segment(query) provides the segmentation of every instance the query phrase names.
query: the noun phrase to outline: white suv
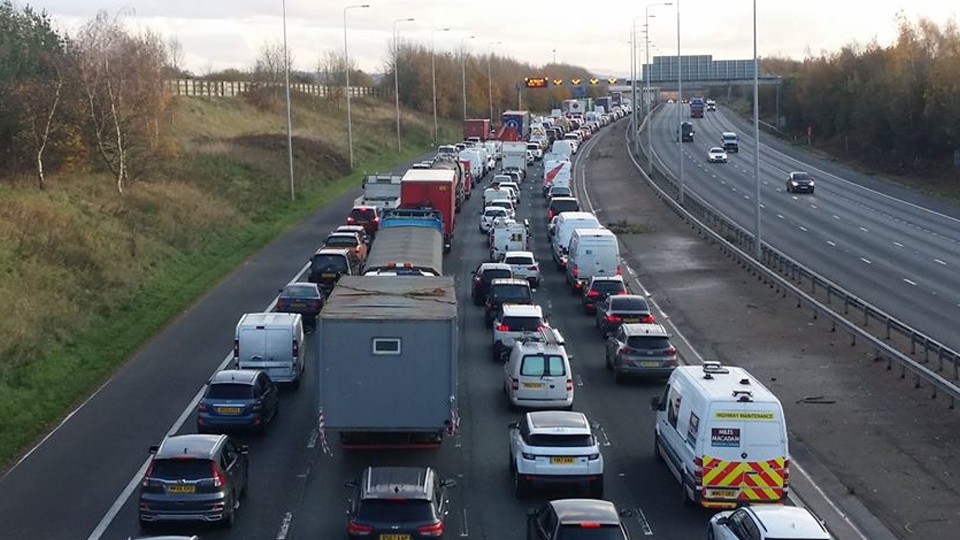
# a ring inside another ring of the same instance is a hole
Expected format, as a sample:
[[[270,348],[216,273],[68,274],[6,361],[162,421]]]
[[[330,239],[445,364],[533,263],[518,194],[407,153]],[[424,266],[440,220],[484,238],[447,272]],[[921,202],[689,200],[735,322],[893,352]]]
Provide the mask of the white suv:
[[[533,288],[538,287],[541,280],[541,274],[539,266],[533,253],[529,251],[507,251],[503,258],[503,262],[511,266],[514,277],[528,280]]]
[[[509,217],[508,209],[497,206],[487,206],[482,213],[479,225],[480,232],[490,232],[495,218],[500,217]]]
[[[510,424],[509,432],[510,450],[510,468],[514,478],[514,489],[517,497],[524,497],[533,486],[552,486],[559,483],[580,485],[589,492],[589,498],[603,499],[603,475],[604,463],[598,442],[585,415],[579,412],[557,411],[528,412],[521,421]]]
[[[777,505],[757,505],[743,507],[736,510],[719,512],[711,518],[708,528],[708,538],[718,540],[739,540],[745,538],[760,540],[774,539],[781,540],[830,540],[831,537],[820,520],[805,508]]]
[[[536,334],[519,338],[515,341],[508,360],[503,369],[503,378],[504,390],[508,398],[511,410],[521,407],[534,408],[571,409],[574,398],[572,371],[563,338],[556,329],[546,327],[539,330]]]
[[[517,304],[504,303],[493,321],[493,360],[502,360],[507,352],[511,350],[516,340],[526,337],[530,338],[539,335],[540,330],[546,326],[541,307],[537,305]]]

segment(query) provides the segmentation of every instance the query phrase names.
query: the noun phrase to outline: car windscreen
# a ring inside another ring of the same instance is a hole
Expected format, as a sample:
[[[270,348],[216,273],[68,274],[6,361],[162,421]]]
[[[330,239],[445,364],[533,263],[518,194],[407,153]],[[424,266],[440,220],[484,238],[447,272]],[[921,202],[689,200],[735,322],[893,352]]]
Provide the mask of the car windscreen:
[[[504,269],[491,269],[485,271],[482,276],[482,281],[489,283],[494,279],[508,278],[512,278],[512,270]]]
[[[501,302],[508,303],[512,301],[518,301],[529,302],[532,298],[529,286],[516,284],[518,285],[498,285],[494,286],[491,295],[493,299]]]
[[[343,256],[337,255],[315,255],[312,260],[312,269],[316,271],[341,272],[345,272],[347,269],[347,261]]]
[[[286,286],[281,295],[281,296],[289,298],[306,299],[315,299],[320,297],[315,286],[296,285]]]
[[[798,181],[805,181],[810,179],[809,175],[806,173],[795,173],[792,175],[792,179]]]
[[[554,200],[551,204],[551,209],[556,213],[571,211],[580,211],[580,206],[577,200]]]
[[[359,506],[357,517],[364,520],[387,523],[424,522],[434,521],[435,517],[433,508],[429,501],[418,499],[364,499]]]
[[[520,371],[520,375],[537,377],[548,376],[561,376],[566,375],[565,367],[562,356],[555,354],[537,354],[533,355],[525,355],[522,359]]]
[[[528,439],[527,443],[532,446],[545,447],[588,447],[593,446],[594,442],[593,437],[588,434],[567,434],[563,435],[543,434],[531,434]]]
[[[625,290],[624,284],[620,281],[611,281],[604,280],[600,281],[597,281],[593,283],[592,289],[601,293],[609,294],[610,293],[621,292]]]
[[[597,527],[583,527],[579,524],[561,525],[556,540],[625,540],[625,536],[619,525],[604,525]]]
[[[533,259],[528,256],[510,256],[512,257],[507,257],[503,260],[506,264],[517,265],[533,265],[534,263]]]
[[[334,236],[332,237],[328,237],[326,241],[325,240],[325,245],[329,246],[344,247],[354,247],[358,245],[357,237],[343,236]]]
[[[208,399],[223,399],[230,400],[253,399],[253,386],[249,384],[227,383],[217,383],[209,385],[206,395]]]
[[[611,309],[619,311],[649,311],[649,307],[646,301],[641,298],[614,298],[611,303]]]
[[[627,342],[627,344],[630,348],[644,350],[660,350],[670,348],[671,346],[669,338],[661,336],[629,336]]]
[[[508,331],[515,332],[533,332],[538,331],[540,327],[543,323],[540,317],[507,316],[502,319],[501,323],[507,327]]]
[[[562,187],[557,187],[552,189],[550,193],[551,197],[560,197],[571,196],[572,192],[570,188]]]
[[[168,480],[198,480],[210,478],[212,475],[212,468],[210,460],[200,459],[158,459],[153,461],[153,465],[150,477]]]

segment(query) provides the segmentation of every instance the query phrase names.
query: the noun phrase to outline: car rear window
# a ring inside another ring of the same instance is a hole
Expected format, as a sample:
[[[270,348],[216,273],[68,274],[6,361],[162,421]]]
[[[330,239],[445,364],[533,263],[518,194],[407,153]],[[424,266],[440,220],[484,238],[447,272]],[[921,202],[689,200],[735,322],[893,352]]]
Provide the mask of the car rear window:
[[[284,289],[282,296],[292,298],[312,299],[318,298],[318,292],[316,287],[299,285],[297,286],[289,286]]]
[[[495,285],[490,296],[495,300],[507,303],[513,301],[520,301],[527,302],[533,299],[532,298],[529,286],[519,285]]]
[[[206,395],[207,398],[214,399],[253,399],[253,386],[249,384],[227,383],[217,383],[209,385]]]
[[[484,216],[493,217],[502,216],[506,214],[506,210],[503,208],[497,207],[495,208],[489,208],[484,212]]]
[[[488,283],[494,279],[511,278],[512,276],[512,271],[507,269],[491,269],[485,271],[482,276],[482,280]]]
[[[335,237],[330,237],[326,240],[325,245],[332,246],[354,247],[358,245],[358,239],[354,236],[333,236]]]
[[[433,508],[429,501],[414,499],[364,499],[360,505],[357,517],[364,520],[389,523],[422,522],[430,521],[435,519]]]
[[[541,318],[537,317],[530,317],[509,316],[502,318],[502,324],[506,326],[511,332],[533,332],[538,330],[542,324]]]
[[[565,367],[562,356],[558,355],[548,355],[539,354],[535,355],[527,355],[522,358],[520,373],[523,376],[532,376],[536,377],[547,376],[561,376],[566,375]]]
[[[526,256],[512,256],[507,258],[503,261],[507,264],[526,265],[532,265],[533,261],[532,257]]]
[[[337,255],[314,255],[312,262],[312,269],[316,271],[321,271],[342,272],[347,270],[347,261],[343,256]]]
[[[610,281],[605,280],[594,282],[592,289],[603,293],[620,292],[625,290],[624,284],[620,281]]]
[[[588,447],[594,444],[592,435],[578,434],[573,435],[531,434],[528,442],[531,446],[546,447]]]
[[[578,201],[574,200],[554,200],[551,204],[551,209],[556,213],[571,211],[579,211],[580,207]]]
[[[628,339],[627,344],[630,348],[644,350],[660,350],[670,348],[671,346],[669,338],[661,336],[630,336]]]
[[[649,307],[646,301],[641,298],[616,298],[616,297],[611,300],[611,309],[623,311],[649,311]]]
[[[569,525],[562,525],[557,536],[557,540],[625,540],[625,536],[619,525],[603,525],[599,527],[583,527],[579,524],[571,524]]]
[[[198,480],[210,478],[212,475],[212,468],[210,460],[200,459],[159,459],[153,461],[151,477],[167,480]]]
[[[359,220],[373,220],[376,216],[376,215],[373,209],[354,208],[350,213],[350,217]]]
[[[563,197],[570,196],[573,192],[568,188],[563,187],[563,188],[557,187],[559,188],[553,188],[551,192],[551,197]]]

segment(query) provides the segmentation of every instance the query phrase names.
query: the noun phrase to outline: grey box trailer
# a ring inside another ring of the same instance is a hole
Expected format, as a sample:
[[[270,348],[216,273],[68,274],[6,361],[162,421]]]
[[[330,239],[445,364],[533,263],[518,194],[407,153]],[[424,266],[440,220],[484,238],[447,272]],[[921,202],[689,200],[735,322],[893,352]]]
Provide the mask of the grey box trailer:
[[[458,426],[458,322],[456,292],[453,277],[406,277],[344,276],[328,298],[318,320],[319,357],[318,412],[322,422],[324,440],[328,440],[330,433],[338,433],[343,448],[372,447],[434,447],[440,445],[445,435],[455,432]]]

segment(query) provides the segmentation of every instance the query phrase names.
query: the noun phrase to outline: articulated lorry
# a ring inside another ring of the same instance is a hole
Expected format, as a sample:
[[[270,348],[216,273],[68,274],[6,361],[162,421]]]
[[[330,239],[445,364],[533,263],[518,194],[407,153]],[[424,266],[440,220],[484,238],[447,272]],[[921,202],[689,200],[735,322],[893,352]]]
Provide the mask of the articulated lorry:
[[[443,219],[440,211],[429,209],[419,210],[393,209],[383,211],[376,240],[373,244],[364,265],[364,276],[441,276],[443,272]]]

